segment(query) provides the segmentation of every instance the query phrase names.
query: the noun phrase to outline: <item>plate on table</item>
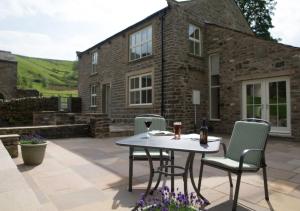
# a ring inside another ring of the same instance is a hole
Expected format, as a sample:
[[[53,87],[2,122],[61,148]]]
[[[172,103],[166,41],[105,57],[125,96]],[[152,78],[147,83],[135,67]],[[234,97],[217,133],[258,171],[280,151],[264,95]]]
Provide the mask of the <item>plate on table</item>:
[[[153,130],[149,132],[150,135],[155,136],[172,136],[175,134],[173,132],[167,131],[155,130]]]

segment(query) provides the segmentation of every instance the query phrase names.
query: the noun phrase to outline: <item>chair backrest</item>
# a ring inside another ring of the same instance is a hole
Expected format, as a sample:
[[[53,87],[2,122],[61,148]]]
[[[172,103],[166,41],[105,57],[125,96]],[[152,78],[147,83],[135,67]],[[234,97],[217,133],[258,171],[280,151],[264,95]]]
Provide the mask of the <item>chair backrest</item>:
[[[242,152],[246,149],[260,149],[264,151],[265,149],[268,136],[271,127],[270,123],[263,120],[257,119],[245,119],[247,120],[237,121],[234,126],[228,149],[226,156],[227,157],[234,160],[239,161]],[[261,152],[251,152],[246,155],[244,162],[255,165],[260,168],[261,162]]]
[[[150,130],[166,130],[166,121],[162,116],[154,114],[143,114],[145,115],[140,115],[135,118],[134,129],[134,134],[136,134],[143,133],[147,131],[147,129],[144,122],[148,120],[152,121],[152,123],[150,127]]]

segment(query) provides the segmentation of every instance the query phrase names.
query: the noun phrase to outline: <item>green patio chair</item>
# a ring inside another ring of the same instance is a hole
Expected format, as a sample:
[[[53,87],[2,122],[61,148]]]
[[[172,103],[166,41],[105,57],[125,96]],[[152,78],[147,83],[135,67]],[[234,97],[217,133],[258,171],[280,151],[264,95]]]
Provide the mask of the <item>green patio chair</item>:
[[[260,119],[251,118],[236,122],[234,127],[228,148],[226,151],[226,146],[223,142],[222,144],[224,151],[224,157],[205,157],[205,155],[202,156],[200,170],[198,188],[200,192],[203,169],[203,166],[206,165],[224,170],[228,172],[230,187],[233,187],[231,176],[231,172],[237,174],[236,188],[235,191],[232,209],[234,211],[236,210],[239,191],[241,178],[243,172],[257,172],[261,167],[263,170],[263,175],[265,195],[265,198],[268,202],[269,198],[267,180],[265,157],[265,150],[268,136],[271,127],[270,123]]]
[[[140,115],[135,118],[134,127],[134,135],[142,133],[147,132],[147,129],[144,122],[147,120],[151,120],[152,122],[151,127],[150,125],[150,130],[160,130],[165,131],[166,129],[166,121],[162,116],[154,114],[142,114],[144,115]],[[128,189],[131,193],[132,189],[133,165],[133,161],[145,161],[149,160],[143,148],[133,147],[131,147],[129,153],[129,185]],[[149,152],[153,161],[160,161],[160,150],[149,150]],[[167,161],[171,159],[168,152],[164,151],[162,151],[162,155],[163,161]]]

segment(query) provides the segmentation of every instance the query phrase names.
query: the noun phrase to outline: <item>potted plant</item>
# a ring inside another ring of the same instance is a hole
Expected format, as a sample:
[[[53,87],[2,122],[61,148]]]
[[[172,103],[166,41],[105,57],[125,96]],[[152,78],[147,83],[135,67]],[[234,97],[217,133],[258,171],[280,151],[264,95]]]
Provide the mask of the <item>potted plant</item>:
[[[20,137],[20,142],[22,157],[25,165],[39,165],[43,161],[47,144],[47,143],[44,138],[38,135],[24,135]]]
[[[207,202],[202,200],[197,197],[195,193],[191,193],[187,196],[180,192],[176,193],[174,192],[170,192],[169,188],[166,186],[160,189],[159,188],[159,193],[153,194],[155,195],[149,196],[146,200],[143,194],[137,203],[138,207],[139,207],[138,210],[145,211],[169,211],[173,210],[180,211],[193,211],[202,209],[207,203]]]

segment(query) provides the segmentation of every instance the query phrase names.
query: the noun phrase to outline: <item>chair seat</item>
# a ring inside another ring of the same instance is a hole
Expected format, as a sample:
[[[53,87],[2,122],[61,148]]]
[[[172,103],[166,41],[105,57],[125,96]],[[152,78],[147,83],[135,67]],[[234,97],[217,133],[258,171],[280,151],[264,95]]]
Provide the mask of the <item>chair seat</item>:
[[[145,152],[146,151],[140,150],[136,150],[134,151],[133,152],[133,159],[143,159],[147,160],[148,158]],[[150,155],[152,159],[160,159],[160,153],[161,152],[157,151],[151,150],[153,151],[149,151]],[[170,157],[168,153],[164,151],[163,150],[162,155],[163,159],[169,159]]]
[[[206,164],[210,165],[210,164],[214,166],[229,169],[227,168],[234,170],[238,170],[239,166],[239,162],[228,158],[222,157],[206,157],[201,160]],[[252,164],[243,163],[243,171],[257,171],[259,168],[256,166]]]

